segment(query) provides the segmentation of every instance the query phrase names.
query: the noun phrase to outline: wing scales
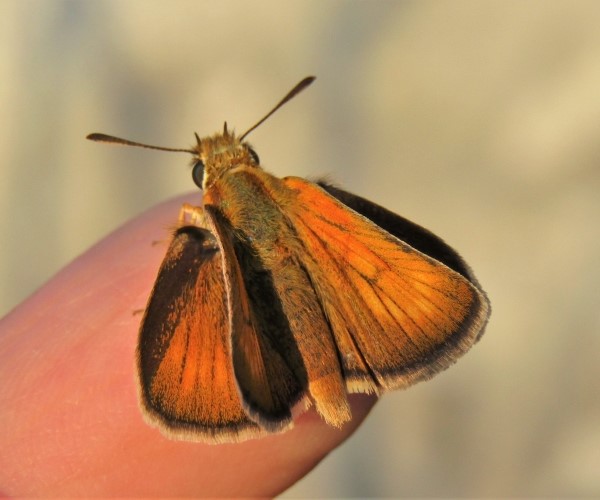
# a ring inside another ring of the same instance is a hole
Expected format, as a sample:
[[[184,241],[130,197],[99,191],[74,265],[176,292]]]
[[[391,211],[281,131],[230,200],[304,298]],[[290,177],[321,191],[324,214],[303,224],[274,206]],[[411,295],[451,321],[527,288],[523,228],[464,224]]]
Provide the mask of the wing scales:
[[[448,366],[474,343],[487,318],[487,301],[477,287],[465,277],[403,242],[347,207],[315,185],[298,178],[288,178],[283,180],[294,193],[295,203],[289,203],[289,217],[307,254],[303,261],[307,268],[329,318],[345,364],[349,391],[363,391],[403,387],[430,376]],[[363,359],[369,369],[361,368],[355,359]]]
[[[227,295],[223,277],[220,251],[216,249],[214,239],[207,231],[192,227],[184,227],[175,234],[160,270],[143,319],[137,351],[140,400],[146,416],[151,423],[163,427],[169,434],[182,438],[195,438],[200,435],[207,440],[217,442],[242,439],[259,435],[262,431],[246,414],[239,398],[231,358],[227,312]]]

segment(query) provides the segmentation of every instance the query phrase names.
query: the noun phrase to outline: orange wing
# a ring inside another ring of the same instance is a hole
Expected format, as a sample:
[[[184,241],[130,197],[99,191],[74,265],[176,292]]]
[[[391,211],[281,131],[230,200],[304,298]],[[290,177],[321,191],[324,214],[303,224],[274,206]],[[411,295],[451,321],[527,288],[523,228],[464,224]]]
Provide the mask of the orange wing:
[[[350,419],[351,415],[336,342],[307,271],[298,256],[301,252],[301,244],[287,218],[284,207],[269,192],[269,187],[283,197],[289,191],[280,180],[256,168],[240,168],[235,173],[223,177],[205,194],[205,213],[211,216],[225,255],[235,257],[225,259],[226,283],[232,283],[232,348],[234,372],[250,417],[269,429],[280,419],[289,419],[291,406],[300,401],[311,403],[329,424],[339,426]]]
[[[303,245],[303,250],[298,257],[306,268],[331,326],[339,351],[348,390],[352,392],[378,392],[382,389],[401,388],[430,377],[449,366],[477,340],[485,324],[489,311],[487,299],[475,282],[410,246],[329,195],[318,186],[302,179],[290,177],[283,180],[292,191],[293,202],[285,200],[286,213]]]
[[[246,414],[241,403],[232,368],[226,288],[223,276],[221,253],[209,232],[195,227],[187,227],[177,230],[162,265],[148,304],[140,332],[137,355],[140,401],[147,419],[174,437],[217,442],[237,440],[258,436],[263,432]]]

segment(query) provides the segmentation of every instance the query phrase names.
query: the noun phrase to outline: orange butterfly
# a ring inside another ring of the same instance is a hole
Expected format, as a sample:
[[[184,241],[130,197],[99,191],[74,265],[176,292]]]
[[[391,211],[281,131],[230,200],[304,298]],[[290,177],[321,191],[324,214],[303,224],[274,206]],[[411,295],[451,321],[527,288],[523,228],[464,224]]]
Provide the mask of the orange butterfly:
[[[242,139],[275,111],[313,81],[313,76],[302,80],[272,111],[239,138],[225,126],[222,133],[198,140],[192,149],[161,148],[94,133],[88,139],[187,153],[194,155],[193,180],[204,192],[202,208],[184,204],[179,217],[179,224],[161,267],[141,325],[137,354],[140,402],[146,419],[172,437],[207,442],[239,441],[292,427],[292,407],[298,403],[313,404],[327,423],[338,427],[352,418],[347,399],[348,392],[376,393],[406,387],[446,369],[481,337],[490,312],[488,299],[460,256],[442,240],[425,229],[369,201],[322,182],[313,183],[297,177],[277,178],[261,169],[256,152]]]

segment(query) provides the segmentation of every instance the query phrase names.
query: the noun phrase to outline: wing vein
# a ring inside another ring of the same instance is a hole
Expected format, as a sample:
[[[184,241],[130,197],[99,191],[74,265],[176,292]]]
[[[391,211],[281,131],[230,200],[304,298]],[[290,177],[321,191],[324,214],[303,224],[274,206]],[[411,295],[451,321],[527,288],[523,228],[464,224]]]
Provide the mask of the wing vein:
[[[361,302],[363,307],[369,310],[371,309],[364,296],[355,288],[353,281],[348,275],[347,271],[337,263],[336,259],[330,259],[331,263],[337,270],[340,276],[344,278],[347,286],[352,289],[355,299]],[[328,248],[342,257],[341,253],[328,245],[326,241],[321,238],[313,229],[305,225],[305,229],[312,234],[315,239],[319,241],[323,248]],[[375,292],[370,279],[362,274],[359,270],[354,269],[357,273],[371,289]],[[409,344],[415,345],[409,334],[400,325],[400,330]],[[378,316],[374,315],[372,316],[379,327],[380,331],[385,331],[385,328]],[[387,307],[381,300],[378,294],[376,294],[379,301],[389,314],[389,310]],[[390,316],[397,325],[398,323],[390,313]],[[358,307],[357,310],[362,310],[362,307]],[[360,318],[364,320],[363,316],[361,314]],[[369,366],[368,362],[365,361],[366,365]],[[400,307],[400,305],[396,303]]]

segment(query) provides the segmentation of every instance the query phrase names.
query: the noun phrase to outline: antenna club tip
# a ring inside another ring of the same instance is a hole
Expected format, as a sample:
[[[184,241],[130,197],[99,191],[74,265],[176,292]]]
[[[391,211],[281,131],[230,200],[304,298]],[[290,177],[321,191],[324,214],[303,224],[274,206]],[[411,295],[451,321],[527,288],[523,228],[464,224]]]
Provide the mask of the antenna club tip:
[[[246,136],[260,125],[276,111],[282,106],[301,92],[309,86],[316,78],[315,76],[309,76],[304,78],[292,88],[278,104],[268,113],[260,120],[239,137],[240,143]]]
[[[296,88],[297,92],[298,92],[305,88],[309,86],[316,80],[316,76],[307,76],[299,82]]]

